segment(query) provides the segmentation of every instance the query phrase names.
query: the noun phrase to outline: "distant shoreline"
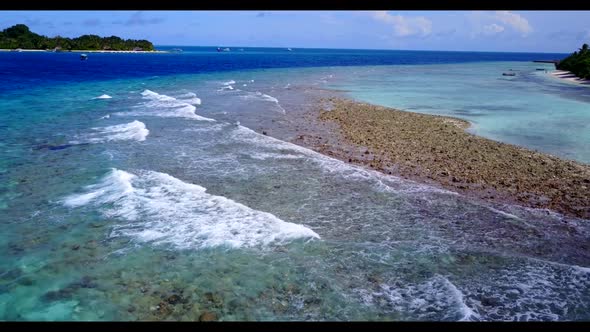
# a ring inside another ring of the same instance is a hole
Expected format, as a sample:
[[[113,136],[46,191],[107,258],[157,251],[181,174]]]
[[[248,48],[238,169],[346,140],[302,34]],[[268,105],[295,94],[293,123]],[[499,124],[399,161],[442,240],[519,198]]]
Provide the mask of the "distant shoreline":
[[[61,53],[134,53],[132,54],[141,53],[171,53],[168,51],[160,51],[156,50],[152,51],[133,51],[131,50],[127,51],[105,50],[73,50],[61,51],[55,52],[51,50],[26,49],[21,49],[18,51],[11,49],[0,49],[0,52],[16,52],[14,53],[23,52],[38,52]]]
[[[590,87],[590,80],[577,77],[577,76],[572,73],[568,71],[560,70],[555,70],[551,72],[550,71],[551,76],[564,81],[574,83],[585,85],[589,85]]]

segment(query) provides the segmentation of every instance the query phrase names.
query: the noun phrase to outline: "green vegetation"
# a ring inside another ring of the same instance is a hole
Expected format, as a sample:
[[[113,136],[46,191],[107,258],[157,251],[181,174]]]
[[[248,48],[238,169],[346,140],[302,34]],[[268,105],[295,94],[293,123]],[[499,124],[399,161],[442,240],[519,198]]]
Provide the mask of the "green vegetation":
[[[67,50],[115,50],[119,51],[126,50],[134,50],[153,51],[154,47],[152,43],[146,40],[135,40],[129,39],[125,40],[115,36],[107,37],[101,37],[97,35],[85,35],[75,38],[67,38],[58,36],[51,38],[31,32],[27,26],[23,24],[17,24],[0,32],[0,49],[36,49]]]
[[[590,79],[590,51],[588,48],[588,44],[584,44],[580,49],[558,63],[557,69],[570,71],[578,77],[583,78]]]

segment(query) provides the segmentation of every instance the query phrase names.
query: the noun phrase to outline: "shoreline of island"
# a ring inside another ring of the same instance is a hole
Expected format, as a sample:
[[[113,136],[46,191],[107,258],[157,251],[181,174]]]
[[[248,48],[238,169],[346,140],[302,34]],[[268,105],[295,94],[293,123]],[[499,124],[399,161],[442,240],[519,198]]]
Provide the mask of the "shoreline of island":
[[[170,53],[172,52],[159,50],[149,51],[117,50],[72,50],[62,51],[64,50],[58,51],[49,50],[33,49],[0,49],[0,52],[12,52],[16,53],[23,52],[33,52],[56,53],[114,53],[121,54],[119,53],[134,54],[151,54]]]
[[[586,79],[578,77],[576,75],[569,71],[561,70],[554,70],[550,72],[550,75],[555,78],[565,82],[578,84],[590,86],[590,79]]]
[[[453,191],[493,203],[518,205],[530,208],[551,210],[568,216],[590,220],[590,165],[530,150],[526,148],[496,141],[472,134],[465,130],[471,125],[468,121],[452,117],[409,112],[370,104],[344,98],[336,92],[326,93],[317,99],[316,105],[303,112],[290,115],[295,127],[300,128],[295,138],[291,142],[342,161],[439,188]]]

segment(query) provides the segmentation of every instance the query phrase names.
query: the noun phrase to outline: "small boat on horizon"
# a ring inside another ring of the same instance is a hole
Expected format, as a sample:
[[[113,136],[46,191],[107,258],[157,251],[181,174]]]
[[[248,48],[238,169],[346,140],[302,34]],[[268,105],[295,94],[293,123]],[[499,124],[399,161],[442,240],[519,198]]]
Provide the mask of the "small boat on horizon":
[[[217,52],[229,52],[230,50],[230,48],[224,48],[218,47],[217,50]]]
[[[81,54],[80,56],[80,60],[81,60],[83,61],[88,59],[88,55],[86,54]]]
[[[292,49],[291,48],[287,48],[287,51],[292,51]]]
[[[506,72],[501,74],[504,76],[516,76],[516,73],[512,72],[506,73]]]

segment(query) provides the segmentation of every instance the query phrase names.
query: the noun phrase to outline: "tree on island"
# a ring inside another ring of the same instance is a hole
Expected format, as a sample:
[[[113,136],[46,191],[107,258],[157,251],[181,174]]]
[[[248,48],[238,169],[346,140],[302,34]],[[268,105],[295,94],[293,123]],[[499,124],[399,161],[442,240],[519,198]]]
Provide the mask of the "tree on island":
[[[0,49],[36,49],[75,50],[106,50],[129,51],[140,49],[144,51],[153,51],[154,47],[152,43],[146,40],[137,40],[129,39],[125,40],[117,36],[105,37],[104,38],[97,35],[85,35],[75,38],[70,38],[58,36],[51,38],[31,32],[29,28],[23,24],[18,24],[0,31]]]
[[[571,72],[577,76],[581,78],[590,79],[590,52],[588,44],[583,44],[580,49],[558,63],[556,67],[561,70],[566,70]]]

